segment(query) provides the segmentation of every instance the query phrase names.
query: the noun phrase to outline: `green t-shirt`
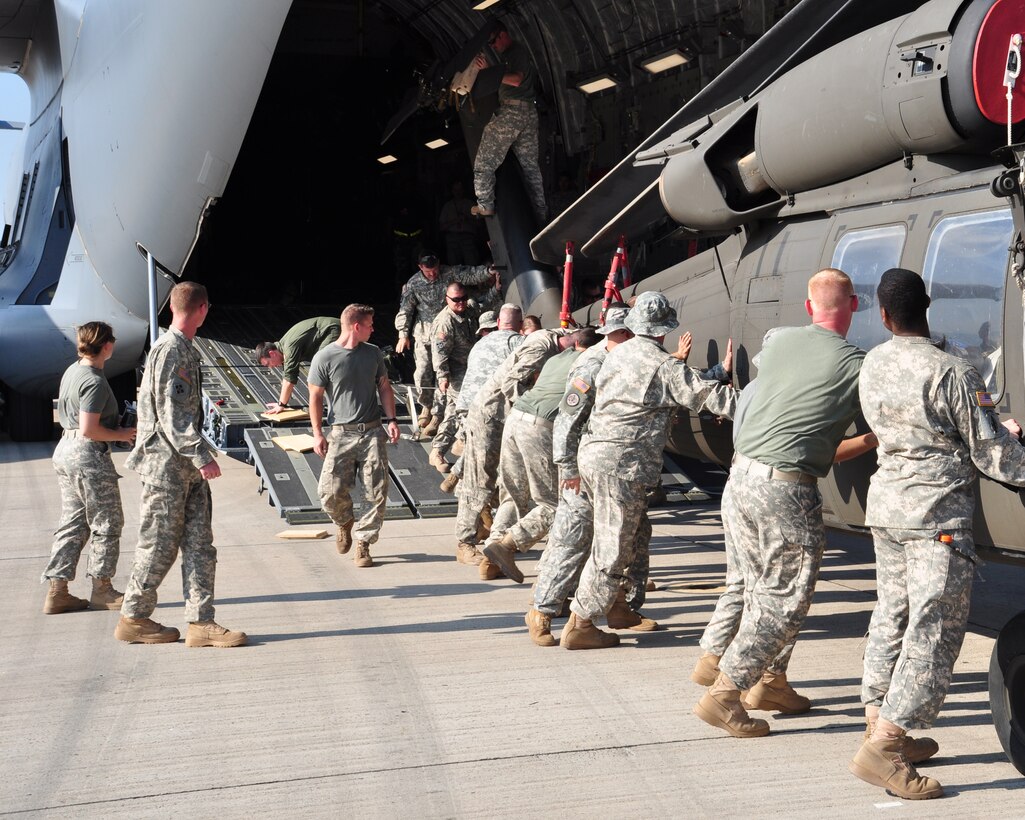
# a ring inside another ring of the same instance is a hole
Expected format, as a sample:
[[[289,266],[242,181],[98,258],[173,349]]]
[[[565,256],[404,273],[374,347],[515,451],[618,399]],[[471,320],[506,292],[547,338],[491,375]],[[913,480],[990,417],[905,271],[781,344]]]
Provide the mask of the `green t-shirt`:
[[[506,69],[506,73],[518,73],[522,75],[522,80],[518,87],[502,83],[499,88],[499,102],[512,99],[533,102],[535,98],[535,71],[527,49],[518,43],[514,43],[498,57]]]
[[[118,404],[102,370],[76,362],[65,371],[60,384],[58,403],[58,413],[61,426],[67,430],[79,430],[79,412],[99,413],[101,425],[110,429],[118,429],[119,423]]]
[[[331,317],[316,317],[299,322],[289,329],[275,345],[283,356],[283,378],[293,384],[297,383],[302,361],[310,361],[317,352],[338,339],[340,334],[340,319]]]
[[[324,388],[329,401],[328,424],[350,424],[371,422],[382,418],[378,392],[378,380],[387,377],[384,355],[379,348],[367,343],[362,343],[352,350],[336,344],[330,344],[314,355],[309,374],[309,384]]]
[[[735,450],[743,455],[783,471],[798,471],[824,478],[831,467],[837,446],[860,410],[858,380],[865,352],[832,331],[814,325],[783,329],[773,335],[762,350],[758,373],[758,390],[746,406],[743,423],[736,438]]]
[[[547,360],[544,365],[533,387],[514,403],[513,408],[548,420],[554,420],[566,390],[568,374],[582,351],[570,348]]]

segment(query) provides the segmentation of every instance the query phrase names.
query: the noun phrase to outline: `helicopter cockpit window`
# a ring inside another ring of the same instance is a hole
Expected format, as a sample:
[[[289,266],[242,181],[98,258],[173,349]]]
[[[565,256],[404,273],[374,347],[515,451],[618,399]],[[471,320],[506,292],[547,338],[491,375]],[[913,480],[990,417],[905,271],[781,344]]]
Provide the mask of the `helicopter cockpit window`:
[[[832,266],[847,273],[854,285],[859,305],[847,337],[852,342],[863,349],[867,350],[887,340],[890,335],[881,322],[876,304],[876,288],[883,272],[899,265],[906,237],[906,227],[902,224],[877,227],[849,232],[842,237],[833,255]]]
[[[1003,336],[1003,300],[1013,223],[1010,211],[1005,210],[959,215],[943,219],[936,226],[930,239],[923,274],[932,301],[929,312],[930,330],[934,336],[946,335],[951,351],[965,357],[977,368],[991,391],[998,392],[1001,371],[1000,364]]]

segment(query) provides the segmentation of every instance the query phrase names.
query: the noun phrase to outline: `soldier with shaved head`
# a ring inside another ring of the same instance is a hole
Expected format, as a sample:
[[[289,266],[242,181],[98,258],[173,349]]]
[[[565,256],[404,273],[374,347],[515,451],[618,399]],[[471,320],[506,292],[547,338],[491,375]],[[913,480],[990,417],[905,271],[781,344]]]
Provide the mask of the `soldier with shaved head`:
[[[795,640],[810,605],[825,543],[822,502],[816,481],[828,473],[843,435],[860,410],[857,382],[865,352],[845,340],[858,302],[850,278],[840,270],[826,269],[810,278],[805,308],[813,321],[807,326],[781,329],[768,340],[760,354],[759,389],[751,399],[737,437],[731,474],[721,502],[729,565],[743,574],[744,604],[738,632],[718,663],[718,676],[693,710],[702,720],[737,737],[756,737],[769,733],[768,722],[748,716],[746,708],[795,713],[807,711],[811,703],[792,689],[785,674],[790,652],[782,652]]]

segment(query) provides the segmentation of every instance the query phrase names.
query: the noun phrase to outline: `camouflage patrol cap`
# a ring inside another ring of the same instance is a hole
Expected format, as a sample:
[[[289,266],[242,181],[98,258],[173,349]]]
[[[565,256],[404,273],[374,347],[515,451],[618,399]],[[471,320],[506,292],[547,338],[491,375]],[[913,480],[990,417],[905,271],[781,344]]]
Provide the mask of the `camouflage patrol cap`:
[[[605,324],[601,327],[597,328],[596,332],[601,335],[606,336],[616,331],[627,329],[625,321],[631,309],[624,307],[610,307],[607,311],[605,317]]]
[[[482,313],[479,318],[478,330],[478,334],[484,330],[492,330],[497,329],[498,325],[497,316],[495,311],[490,310]]]
[[[667,298],[661,292],[649,291],[639,295],[625,320],[625,326],[636,334],[655,337],[662,336],[675,329],[679,326],[675,309],[671,306]]]

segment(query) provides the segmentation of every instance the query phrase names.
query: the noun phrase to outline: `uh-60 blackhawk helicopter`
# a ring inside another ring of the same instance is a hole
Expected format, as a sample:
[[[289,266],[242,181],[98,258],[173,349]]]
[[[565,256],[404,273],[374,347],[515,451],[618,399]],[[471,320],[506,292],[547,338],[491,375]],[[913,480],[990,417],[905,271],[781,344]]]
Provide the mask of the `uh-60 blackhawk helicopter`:
[[[732,337],[738,348],[736,373],[741,388],[756,374],[751,361],[769,328],[807,323],[803,307],[809,275],[822,267],[841,268],[852,277],[861,303],[847,338],[867,350],[888,338],[874,300],[880,273],[897,266],[921,272],[931,296],[930,328],[953,342],[983,374],[1003,416],[1025,417],[1023,306],[1025,135],[1025,77],[1019,78],[1025,0],[931,0],[927,2],[831,2],[805,0],[753,47],[532,241],[534,258],[558,264],[570,239],[588,256],[610,251],[621,235],[654,241],[675,231],[706,239],[713,247],[644,280],[637,290],[662,289],[694,335],[694,349],[717,359],[716,341]],[[990,668],[991,706],[1002,746],[1016,767],[1025,774],[1025,611],[1012,619],[1000,633]],[[980,555],[987,560],[1025,563],[1025,497],[1015,489],[982,480],[974,531]],[[821,486],[828,523],[852,529],[863,528],[866,492],[876,462],[873,455],[836,466]],[[730,426],[683,413],[674,426],[670,446],[676,452],[728,464],[731,456]]]

